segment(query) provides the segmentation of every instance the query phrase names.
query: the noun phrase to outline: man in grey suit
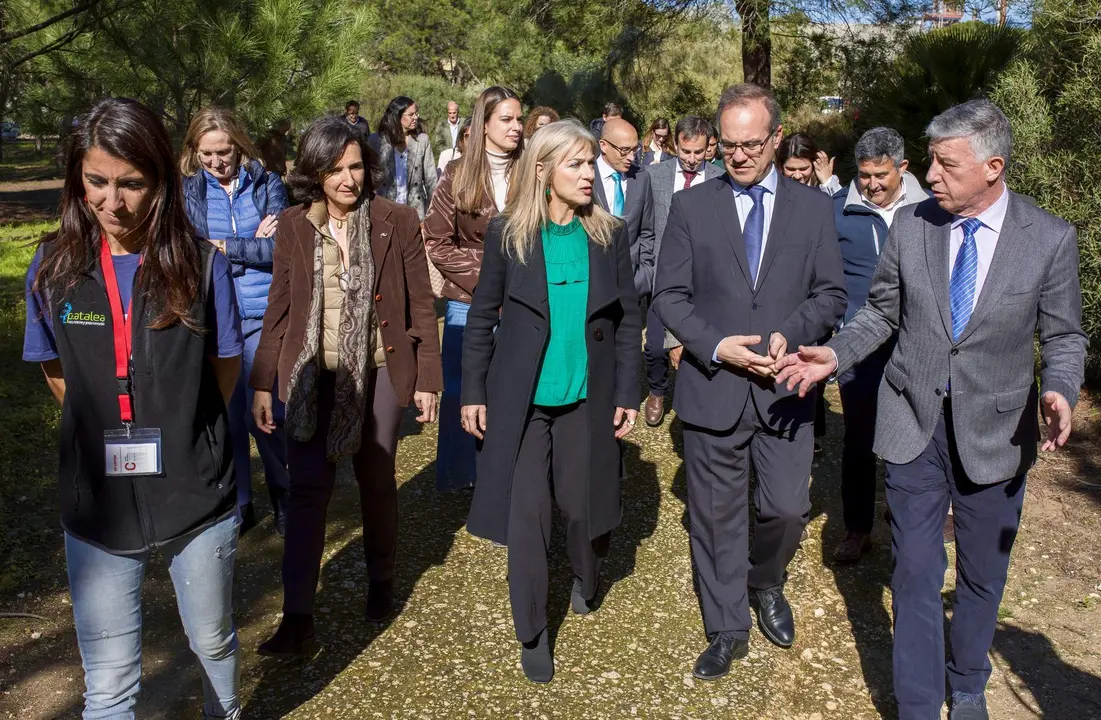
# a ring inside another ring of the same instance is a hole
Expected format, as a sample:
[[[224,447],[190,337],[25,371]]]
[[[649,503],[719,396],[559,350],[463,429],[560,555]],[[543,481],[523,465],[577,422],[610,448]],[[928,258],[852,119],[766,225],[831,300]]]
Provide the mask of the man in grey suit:
[[[693,187],[723,174],[725,170],[705,161],[709,139],[714,131],[710,122],[699,116],[685,116],[678,121],[673,132],[677,157],[646,167],[653,208],[655,245],[652,257],[656,261],[674,193]],[[649,392],[644,408],[644,418],[649,426],[659,426],[664,416],[664,398],[669,388],[669,354],[667,348],[665,329],[651,304],[646,317],[644,353]],[[653,278],[655,269],[651,267],[647,272]]]
[[[657,264],[654,305],[661,322],[684,344],[685,354],[678,373],[674,407],[684,425],[684,448],[692,553],[700,588],[704,625],[711,643],[695,663],[694,676],[710,680],[728,673],[732,660],[747,655],[751,603],[757,608],[759,629],[775,644],[790,648],[796,634],[792,612],[783,592],[787,566],[795,554],[810,513],[809,478],[813,456],[814,397],[803,398],[774,383],[774,365],[788,347],[813,343],[835,325],[845,310],[844,279],[830,196],[779,175],[773,161],[782,136],[779,106],[769,91],[749,83],[730,87],[720,97],[717,116],[727,175],[674,194]],[[751,463],[757,479],[755,536],[751,550],[748,541],[748,482]]]
[[[605,121],[599,143],[601,153],[596,160],[596,176],[594,180],[594,199],[605,210],[623,219],[627,227],[636,291],[640,296],[648,296],[651,290],[654,246],[653,213],[648,182],[649,178],[633,164],[633,155],[638,142],[637,132],[631,124],[621,118],[612,117]]]
[[[1045,452],[1062,446],[1070,436],[1072,409],[1082,383],[1087,341],[1082,329],[1076,229],[1007,189],[1003,176],[1013,147],[1010,125],[1000,110],[988,101],[976,100],[949,109],[928,125],[930,168],[926,177],[935,198],[899,210],[878,263],[867,303],[824,348],[803,347],[780,361],[778,381],[804,392],[818,381],[849,370],[897,332],[899,338],[887,364],[878,397],[875,451],[887,461],[887,493],[893,538],[894,686],[901,720],[932,720],[941,716],[947,668],[952,720],[987,720],[984,690],[991,671],[988,656],[1025,493],[1026,474],[1037,457],[1037,397],[1047,426]],[[955,518],[957,584],[951,628],[951,651],[946,669],[941,592],[947,562],[940,531],[950,504]],[[1035,383],[1034,338],[1038,334],[1041,351],[1040,388]]]

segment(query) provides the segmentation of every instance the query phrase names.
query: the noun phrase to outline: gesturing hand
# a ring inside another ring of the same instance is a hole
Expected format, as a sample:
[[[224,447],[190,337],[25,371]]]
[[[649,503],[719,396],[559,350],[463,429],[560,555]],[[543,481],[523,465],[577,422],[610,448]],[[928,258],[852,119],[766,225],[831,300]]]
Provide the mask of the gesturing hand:
[[[721,362],[747,370],[763,377],[770,377],[774,374],[773,367],[773,358],[766,356],[762,356],[748,349],[749,346],[761,343],[761,336],[748,336],[734,335],[724,338],[719,344],[716,355]]]
[[[1049,391],[1044,393],[1041,399],[1041,410],[1048,432],[1047,440],[1041,445],[1041,450],[1045,452],[1052,452],[1065,445],[1071,435],[1072,427],[1072,411],[1067,400],[1060,393]]]
[[[484,405],[466,405],[461,407],[461,423],[464,430],[479,440],[484,439],[484,433],[487,427],[487,407]]]
[[[774,362],[779,360],[785,356],[787,349],[787,342],[785,337],[779,332],[773,332],[770,336],[768,351],[770,356]]]
[[[820,185],[825,185],[834,174],[835,158],[830,158],[825,151],[819,151],[814,162],[814,171]]]
[[[777,384],[786,383],[789,392],[797,387],[799,396],[803,397],[819,382],[828,378],[836,368],[833,352],[829,348],[822,346],[800,346],[797,353],[789,354],[777,361],[775,366],[778,373],[776,380]]]

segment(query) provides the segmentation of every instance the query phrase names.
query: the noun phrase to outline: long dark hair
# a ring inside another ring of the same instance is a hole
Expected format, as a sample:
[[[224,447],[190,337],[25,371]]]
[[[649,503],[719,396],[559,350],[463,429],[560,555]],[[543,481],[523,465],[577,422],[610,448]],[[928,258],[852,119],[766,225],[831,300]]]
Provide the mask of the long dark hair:
[[[642,141],[644,152],[650,150],[650,146],[655,136],[655,131],[661,129],[668,130],[669,134],[664,142],[659,144],[662,148],[663,152],[670,154],[675,154],[675,150],[670,149],[675,145],[676,139],[673,135],[673,130],[668,120],[663,117],[658,117],[653,120],[649,128]]]
[[[819,148],[814,140],[810,135],[803,133],[796,133],[783,138],[777,151],[776,162],[778,168],[782,168],[785,162],[792,157],[808,160],[813,163],[817,158]]]
[[[69,139],[65,174],[60,203],[60,228],[40,240],[42,257],[34,289],[69,290],[96,267],[100,257],[102,232],[93,212],[84,201],[83,162],[90,149],[97,148],[136,167],[146,178],[153,196],[142,230],[144,237],[141,266],[137,278],[136,292],[146,298],[155,314],[149,326],[154,329],[166,328],[179,322],[195,330],[202,330],[202,318],[193,317],[192,306],[200,290],[202,271],[197,237],[186,214],[181,188],[181,181],[169,135],[157,114],[134,99],[112,98],[100,101],[83,117]]]
[[[365,180],[359,201],[372,198],[378,186],[382,170],[376,153],[360,134],[341,117],[327,116],[314,121],[301,136],[296,161],[286,180],[297,200],[311,203],[325,198],[322,184],[325,176],[337,163],[348,145],[355,144],[360,147],[365,168]]]
[[[406,96],[399,96],[392,99],[385,110],[379,125],[378,133],[389,141],[391,145],[398,146],[404,145],[406,141],[406,130],[402,127],[401,118],[408,108],[415,104],[414,100]]]
[[[491,86],[482,92],[475,103],[472,114],[470,137],[466,150],[460,159],[453,179],[452,192],[456,207],[461,211],[473,214],[481,212],[484,199],[493,197],[490,167],[486,154],[485,129],[487,118],[491,117],[499,103],[514,99],[519,105],[520,99],[516,92],[508,88],[500,86]],[[511,157],[510,163],[515,163],[523,151],[524,142],[522,136]]]

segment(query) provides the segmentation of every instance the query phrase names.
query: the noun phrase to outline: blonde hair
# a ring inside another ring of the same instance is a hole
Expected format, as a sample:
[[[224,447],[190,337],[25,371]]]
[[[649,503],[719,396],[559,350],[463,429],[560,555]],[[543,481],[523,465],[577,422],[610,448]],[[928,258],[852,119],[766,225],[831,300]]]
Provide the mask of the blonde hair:
[[[514,166],[504,217],[502,241],[506,254],[524,265],[535,241],[539,241],[541,231],[550,221],[548,197],[553,176],[559,167],[583,148],[591,149],[594,159],[599,153],[596,138],[575,119],[567,119],[548,124],[533,135],[524,153]],[[576,209],[576,214],[591,241],[603,248],[611,244],[613,232],[621,222],[593,201]],[[543,164],[544,172],[542,179],[538,173],[537,164]]]
[[[218,131],[225,132],[236,147],[239,155],[238,162],[239,166],[253,159],[259,160],[261,154],[247,132],[244,126],[230,110],[215,106],[210,106],[200,110],[193,116],[185,136],[179,164],[181,173],[186,176],[193,176],[203,168],[198,157],[197,147],[202,137],[209,132]]]

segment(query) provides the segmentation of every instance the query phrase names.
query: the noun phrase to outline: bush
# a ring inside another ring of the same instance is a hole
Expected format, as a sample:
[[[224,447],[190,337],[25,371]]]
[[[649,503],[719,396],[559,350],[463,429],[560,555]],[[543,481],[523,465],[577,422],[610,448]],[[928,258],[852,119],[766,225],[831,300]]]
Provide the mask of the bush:
[[[409,74],[387,74],[377,73],[363,83],[359,101],[361,105],[360,114],[369,121],[372,130],[377,130],[383,113],[392,98],[403,95],[410,97],[416,102],[427,131],[431,135],[436,125],[445,119],[447,102],[454,100],[459,103],[461,116],[469,118],[474,102],[482,88],[455,86],[443,78]],[[344,108],[336,108],[334,112],[342,112]]]

